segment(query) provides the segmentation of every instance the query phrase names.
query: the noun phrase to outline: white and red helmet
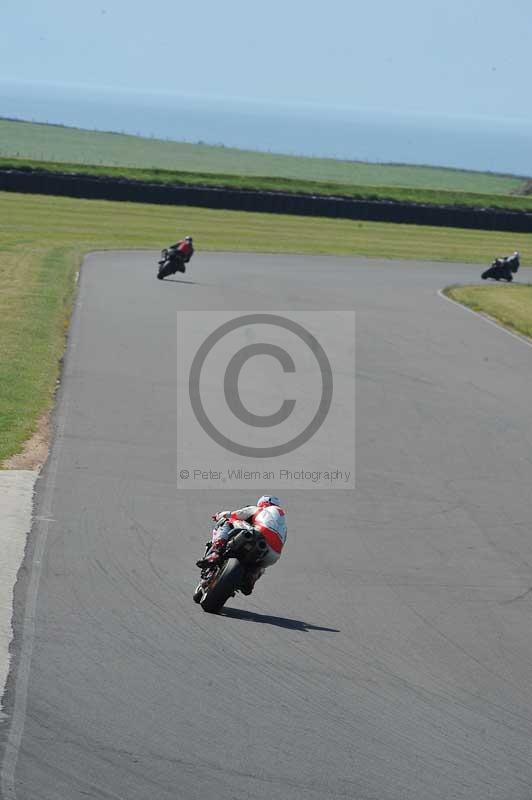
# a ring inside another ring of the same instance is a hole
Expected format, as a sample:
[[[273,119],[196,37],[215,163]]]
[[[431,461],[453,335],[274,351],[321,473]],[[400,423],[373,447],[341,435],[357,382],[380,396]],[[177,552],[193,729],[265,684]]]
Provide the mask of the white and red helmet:
[[[265,495],[259,498],[256,504],[258,508],[265,508],[271,506],[281,506],[281,503],[278,497]]]

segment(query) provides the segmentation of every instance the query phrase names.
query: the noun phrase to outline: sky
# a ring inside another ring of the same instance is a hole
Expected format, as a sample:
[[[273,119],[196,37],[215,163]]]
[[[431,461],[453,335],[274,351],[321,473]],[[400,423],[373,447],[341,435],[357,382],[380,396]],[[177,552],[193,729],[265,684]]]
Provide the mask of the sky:
[[[532,120],[530,48],[532,36],[532,0],[348,0],[196,0],[186,3],[174,0],[0,0],[0,79],[168,92],[193,96],[250,98],[259,102],[296,103],[407,113],[502,117]]]

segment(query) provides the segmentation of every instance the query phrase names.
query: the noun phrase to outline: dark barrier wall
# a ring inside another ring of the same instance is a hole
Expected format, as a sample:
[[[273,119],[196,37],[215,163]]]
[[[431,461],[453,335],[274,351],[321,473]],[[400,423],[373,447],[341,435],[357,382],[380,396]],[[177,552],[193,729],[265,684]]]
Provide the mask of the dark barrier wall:
[[[203,207],[219,209],[328,217],[362,220],[531,233],[532,229],[532,213],[461,207],[427,205],[389,201],[358,200],[346,198],[180,185],[152,184],[136,181],[24,170],[0,169],[0,190],[17,192],[65,196],[82,198]]]

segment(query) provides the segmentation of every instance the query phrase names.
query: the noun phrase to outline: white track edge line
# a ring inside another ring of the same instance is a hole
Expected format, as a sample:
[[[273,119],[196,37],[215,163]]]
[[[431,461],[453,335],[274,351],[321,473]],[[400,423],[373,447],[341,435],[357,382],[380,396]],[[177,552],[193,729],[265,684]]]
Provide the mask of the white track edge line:
[[[13,709],[5,744],[4,758],[0,766],[0,797],[4,800],[16,800],[15,772],[25,724],[29,681],[35,633],[35,625],[38,593],[43,561],[50,524],[54,523],[52,511],[58,468],[66,425],[69,416],[70,398],[65,394],[59,402],[57,424],[49,459],[47,483],[42,501],[42,513],[37,517],[32,517],[34,523],[38,524],[22,623],[20,654],[13,692]],[[74,353],[77,347],[77,339],[69,342],[70,355]]]
[[[479,320],[480,319],[524,344],[532,348],[532,340],[510,330],[496,320],[485,314],[478,312],[459,302],[449,297],[444,293],[444,289],[437,290],[437,293],[441,298],[476,316]]]

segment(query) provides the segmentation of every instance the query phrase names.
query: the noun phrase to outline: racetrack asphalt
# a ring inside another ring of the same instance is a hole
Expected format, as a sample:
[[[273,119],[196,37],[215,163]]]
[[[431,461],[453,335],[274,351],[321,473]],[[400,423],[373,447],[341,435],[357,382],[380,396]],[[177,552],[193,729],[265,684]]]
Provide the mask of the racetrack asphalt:
[[[443,285],[478,280],[480,267],[317,257],[197,254],[188,273],[159,283],[155,278],[155,253],[100,253],[85,259],[63,374],[50,459],[37,482],[35,520],[15,594],[14,660],[5,698],[9,725],[2,726],[4,800],[70,800],[81,797],[133,800],[323,800],[529,800],[532,790],[532,508],[531,347],[438,296]],[[221,616],[207,615],[190,599],[212,511],[254,500],[240,492],[176,491],[176,309],[356,309],[357,346],[357,490],[283,492],[290,527],[286,551],[249,598],[238,596]]]

